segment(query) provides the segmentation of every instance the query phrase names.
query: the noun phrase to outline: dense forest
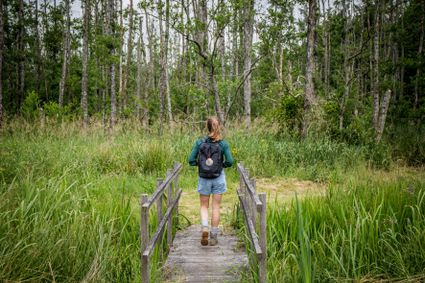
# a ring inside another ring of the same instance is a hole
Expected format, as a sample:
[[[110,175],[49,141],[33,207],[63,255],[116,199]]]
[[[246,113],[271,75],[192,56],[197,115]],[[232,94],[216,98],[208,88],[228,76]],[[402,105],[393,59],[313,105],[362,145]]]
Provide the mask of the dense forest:
[[[424,88],[424,27],[425,3],[419,0],[337,1],[265,1],[243,0],[221,1],[186,0],[176,1],[91,0],[75,1],[3,0],[1,5],[0,44],[1,79],[0,84],[0,114],[3,122],[18,116],[31,120],[37,117],[58,117],[62,119],[81,119],[83,126],[95,119],[111,130],[116,123],[130,117],[137,117],[144,128],[157,123],[160,132],[176,123],[194,123],[213,113],[224,123],[237,117],[248,129],[252,120],[258,117],[277,123],[282,133],[305,138],[310,132],[325,133],[334,138],[355,143],[379,142],[384,135],[386,140],[402,142],[401,136],[418,141],[417,135],[423,135],[423,122],[425,113]],[[407,142],[404,148],[410,162],[423,163],[425,156],[416,143]]]

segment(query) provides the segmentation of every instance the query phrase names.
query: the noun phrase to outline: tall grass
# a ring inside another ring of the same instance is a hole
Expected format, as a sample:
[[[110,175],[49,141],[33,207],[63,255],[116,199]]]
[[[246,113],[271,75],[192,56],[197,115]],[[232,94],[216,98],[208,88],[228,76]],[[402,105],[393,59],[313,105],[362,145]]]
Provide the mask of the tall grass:
[[[425,199],[425,182],[412,179],[408,179],[389,183],[377,181],[369,183],[359,182],[350,184],[349,187],[343,188],[338,186],[331,189],[325,198],[318,197],[292,201],[289,207],[283,207],[272,203],[269,207],[267,223],[268,230],[269,278],[270,282],[293,282],[297,281],[310,282],[313,277],[319,282],[394,280],[409,280],[417,282],[425,280]]]
[[[141,193],[152,193],[158,177],[165,177],[165,172],[175,160],[184,164],[180,184],[185,191],[195,187],[197,177],[196,170],[187,166],[187,158],[195,138],[203,134],[199,131],[189,128],[176,128],[160,137],[129,124],[117,129],[111,138],[95,126],[83,132],[77,123],[47,124],[41,126],[18,122],[9,126],[0,133],[0,281],[49,281],[72,282],[79,281],[102,282],[132,282],[140,280],[139,240],[139,197]],[[368,157],[367,149],[334,142],[327,139],[300,141],[289,138],[277,137],[267,131],[254,129],[249,135],[237,130],[228,130],[226,136],[236,161],[244,161],[253,174],[259,176],[288,176],[321,181],[344,181],[345,172],[364,166]],[[315,212],[303,201],[300,205],[305,232],[300,239],[294,227],[299,227],[292,214],[271,206],[269,216],[270,274],[270,280],[298,278],[297,253],[294,249],[301,241],[310,245],[311,261],[307,267],[317,279],[326,278],[327,269],[332,276],[347,276],[352,278],[364,271],[365,257],[356,246],[344,251],[342,259],[332,258],[334,264],[344,263],[337,273],[331,268],[324,269],[317,265],[317,232],[309,230],[311,221],[327,213],[322,209]],[[395,240],[400,241],[407,235],[417,235],[416,244],[424,238],[414,231],[422,226],[415,225],[410,228],[406,225],[403,231],[388,235],[386,239],[387,253],[400,261],[405,259],[408,255],[391,249]],[[357,237],[357,230],[352,228],[351,234],[346,231],[335,235],[335,240],[326,238],[321,245],[323,254],[329,254],[329,248],[342,249],[337,243],[345,244],[349,237]],[[152,267],[152,279],[158,279],[161,274],[158,248],[154,253]],[[411,216],[410,224],[422,221],[423,211],[413,207],[404,213]],[[351,214],[345,213],[328,224],[320,224],[318,228],[328,231],[337,224],[343,226],[344,218]],[[234,167],[225,172],[230,185],[236,183],[239,177]],[[386,264],[396,269],[391,275],[402,270],[406,274],[413,274],[411,264],[406,266]],[[347,267],[345,256],[350,252],[355,253],[356,260]],[[419,258],[417,247],[413,244],[409,247],[414,258]],[[369,207],[359,203],[359,212]],[[312,202],[317,208],[322,201]],[[151,230],[158,224],[153,220]]]

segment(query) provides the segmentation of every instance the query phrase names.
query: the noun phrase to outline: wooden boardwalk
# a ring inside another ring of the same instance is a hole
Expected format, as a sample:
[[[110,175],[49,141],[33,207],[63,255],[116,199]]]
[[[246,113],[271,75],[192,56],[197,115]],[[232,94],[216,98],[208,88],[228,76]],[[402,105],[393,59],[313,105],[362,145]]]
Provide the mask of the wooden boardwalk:
[[[200,235],[201,227],[198,225],[193,225],[182,231],[178,231],[173,242],[173,247],[169,254],[165,265],[166,275],[166,282],[227,282],[238,282],[241,273],[246,271],[248,265],[248,261],[244,247],[239,247],[237,236],[226,233],[218,236],[218,246],[201,246],[200,241]]]

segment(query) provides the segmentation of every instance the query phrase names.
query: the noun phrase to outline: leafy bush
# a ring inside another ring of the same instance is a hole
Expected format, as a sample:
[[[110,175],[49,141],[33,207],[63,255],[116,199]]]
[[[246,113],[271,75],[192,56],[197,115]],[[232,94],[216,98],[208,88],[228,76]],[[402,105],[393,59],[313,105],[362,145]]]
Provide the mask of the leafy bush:
[[[68,118],[71,113],[71,106],[67,105],[65,105],[61,107],[57,102],[51,101],[46,103],[43,106],[43,108],[47,117],[55,118],[59,120],[61,120],[64,118]]]
[[[28,94],[25,98],[25,99],[21,107],[21,111],[24,118],[29,121],[33,121],[35,118],[39,117],[39,113],[40,99],[38,95],[35,91],[32,91],[28,93]]]

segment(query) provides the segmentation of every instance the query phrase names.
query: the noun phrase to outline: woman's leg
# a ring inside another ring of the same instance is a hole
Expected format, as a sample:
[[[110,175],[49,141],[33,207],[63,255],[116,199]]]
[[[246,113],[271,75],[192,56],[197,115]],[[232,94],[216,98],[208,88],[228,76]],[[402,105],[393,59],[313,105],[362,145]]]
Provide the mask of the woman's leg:
[[[208,221],[208,215],[209,199],[209,195],[204,195],[200,194],[200,210],[202,227],[201,240],[201,245],[205,246],[208,245],[208,236],[209,232]]]
[[[208,216],[209,200],[210,196],[208,195],[204,195],[200,194],[200,210],[201,220],[202,226],[207,226],[208,228]]]
[[[213,229],[215,228],[217,229],[219,224],[220,218],[220,208],[222,196],[221,194],[213,194],[212,201],[212,225],[211,225]]]

